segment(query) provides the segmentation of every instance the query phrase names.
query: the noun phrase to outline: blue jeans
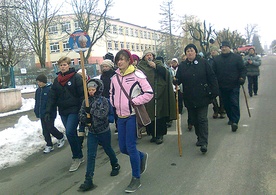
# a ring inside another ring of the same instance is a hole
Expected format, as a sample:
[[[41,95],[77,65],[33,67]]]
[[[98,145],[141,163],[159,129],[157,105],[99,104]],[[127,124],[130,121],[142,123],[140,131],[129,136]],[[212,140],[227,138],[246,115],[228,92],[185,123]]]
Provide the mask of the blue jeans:
[[[143,159],[144,155],[143,153],[137,150],[136,145],[137,136],[136,123],[136,117],[137,116],[133,115],[132,116],[125,118],[118,118],[117,124],[118,132],[118,136],[120,151],[124,154],[129,155],[132,171],[132,176],[136,178],[140,178],[140,167],[141,159]]]
[[[74,159],[77,158],[82,158],[83,156],[81,145],[78,138],[77,132],[78,122],[79,124],[78,114],[76,113],[77,114],[61,115],[61,119],[66,131],[66,136],[70,145],[73,156],[72,158]]]
[[[86,173],[86,177],[93,177],[95,168],[95,161],[97,153],[97,149],[99,142],[100,142],[105,152],[108,156],[110,160],[110,163],[112,167],[116,165],[118,162],[118,160],[114,151],[111,146],[111,132],[109,129],[109,131],[99,134],[94,134],[90,132],[88,132],[87,143],[87,162]]]
[[[221,90],[221,94],[225,110],[230,121],[234,123],[238,123],[240,119],[240,108],[239,103],[240,87],[232,89],[219,89]]]

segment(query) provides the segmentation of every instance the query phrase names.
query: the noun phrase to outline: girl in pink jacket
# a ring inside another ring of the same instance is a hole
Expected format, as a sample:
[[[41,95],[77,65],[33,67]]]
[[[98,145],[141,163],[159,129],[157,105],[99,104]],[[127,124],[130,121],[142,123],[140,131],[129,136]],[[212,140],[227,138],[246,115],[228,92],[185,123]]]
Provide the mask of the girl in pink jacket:
[[[122,49],[116,54],[115,59],[115,63],[118,67],[115,75],[111,78],[110,95],[110,101],[112,105],[116,108],[116,113],[118,116],[117,126],[118,130],[118,136],[120,151],[124,154],[129,155],[132,171],[132,178],[130,183],[124,192],[134,192],[141,186],[140,181],[140,175],[146,170],[148,155],[147,153],[141,152],[136,148],[137,133],[136,132],[136,118],[134,110],[131,104],[138,105],[144,104],[150,101],[153,97],[153,90],[148,82],[146,77],[142,71],[138,70],[132,65],[133,61],[131,54],[128,50]],[[129,101],[128,97],[126,97],[120,86],[118,82],[118,78],[128,95],[132,98],[132,102]]]

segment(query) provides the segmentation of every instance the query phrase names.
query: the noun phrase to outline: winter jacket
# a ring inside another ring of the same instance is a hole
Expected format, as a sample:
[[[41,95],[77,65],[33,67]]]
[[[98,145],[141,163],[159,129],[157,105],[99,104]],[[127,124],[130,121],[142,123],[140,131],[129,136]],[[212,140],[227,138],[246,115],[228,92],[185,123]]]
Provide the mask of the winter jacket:
[[[36,90],[35,95],[35,101],[34,112],[37,118],[44,118],[46,110],[47,101],[48,101],[49,94],[52,84],[48,83],[43,87],[40,87]],[[55,106],[51,111],[50,115],[52,119],[53,118],[56,118],[57,110]]]
[[[108,70],[110,71],[103,72],[100,78],[102,80],[104,87],[102,95],[107,98],[109,98],[110,95],[109,94],[111,79],[111,78],[115,73],[116,72],[112,69]]]
[[[102,94],[104,88],[103,85],[102,80],[93,78],[88,81],[88,83],[92,81],[96,82],[98,86],[94,96],[90,96],[88,97],[89,105],[90,123],[91,123],[88,127],[89,131],[94,134],[98,134],[103,133],[109,130],[110,130],[109,124],[108,117],[110,110],[112,113],[113,109],[110,109],[111,106],[107,98],[103,97]],[[85,106],[85,101],[84,99],[81,108],[79,112],[79,116],[80,122],[85,123],[87,123],[87,114],[85,110],[86,104]]]
[[[77,113],[78,115],[84,96],[83,83],[81,75],[77,73],[76,72],[74,68],[70,68],[69,71],[64,74],[65,75],[72,73],[73,73],[73,76],[68,80],[64,86],[63,86],[58,82],[58,78],[55,78],[53,84],[51,88],[51,91],[47,105],[46,112],[50,112],[53,108],[57,106],[60,115],[65,115],[73,114]],[[56,73],[61,75],[61,72]]]
[[[261,65],[261,58],[258,56],[254,54],[252,55],[248,55],[244,57],[244,63],[246,67],[247,71],[247,76],[259,76],[260,74],[259,66]],[[253,63],[251,64],[248,63],[248,60],[252,60]]]
[[[243,78],[245,81],[246,77],[246,68],[244,64],[243,60],[241,56],[231,52],[227,54],[221,54],[215,57],[213,63],[213,69],[217,77],[219,88],[228,89],[230,89],[239,88],[240,84],[239,82],[239,78]]]
[[[216,97],[219,93],[218,85],[216,77],[209,63],[204,58],[196,57],[192,62],[187,59],[180,64],[177,72],[176,76],[178,83],[183,85],[183,95],[184,103],[185,107],[190,108],[196,108],[206,106],[210,103],[212,99]]]
[[[112,105],[112,106],[116,108],[116,114],[120,117],[127,117],[135,114],[133,109],[132,104],[125,95],[120,86],[118,82],[117,77],[116,75],[118,75],[121,82],[124,88],[128,94],[132,99],[133,104],[136,105],[140,105],[144,104],[148,102],[152,99],[153,95],[153,91],[149,83],[148,82],[146,77],[142,71],[138,70],[132,65],[130,65],[123,75],[118,68],[116,71],[116,73],[111,79],[110,97],[110,101]]]
[[[153,68],[148,65],[148,62],[143,59],[139,62],[137,68],[140,70],[146,75],[147,79],[153,90],[155,95],[154,96],[150,102],[145,105],[148,113],[152,121],[163,118],[168,121],[177,119],[176,118],[176,101],[174,91],[173,92],[172,79],[170,73],[160,60],[154,60],[155,65],[156,63],[156,68]]]

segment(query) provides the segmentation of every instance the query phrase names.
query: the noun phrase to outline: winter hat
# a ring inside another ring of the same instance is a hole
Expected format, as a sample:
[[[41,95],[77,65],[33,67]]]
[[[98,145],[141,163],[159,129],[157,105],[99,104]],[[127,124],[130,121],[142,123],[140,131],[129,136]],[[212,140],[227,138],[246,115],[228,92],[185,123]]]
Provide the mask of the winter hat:
[[[112,61],[113,63],[114,61],[114,55],[112,53],[108,52],[106,55],[105,53],[104,60],[108,59]]]
[[[251,49],[254,50],[255,53],[255,48],[251,47],[253,48],[249,48],[248,51],[248,53]]]
[[[185,47],[184,52],[186,55],[186,51],[190,48],[193,48],[197,54],[198,52],[198,51],[195,45],[193,44],[189,44]]]
[[[89,83],[88,81],[87,88],[93,87],[91,88],[97,88],[98,86],[98,84],[94,81],[90,81]]]
[[[76,72],[81,75],[82,75],[82,69],[80,69]],[[86,72],[86,69],[84,69],[85,76],[86,74],[87,76]]]
[[[138,61],[137,62],[138,65],[140,59],[138,55],[134,54],[132,54],[133,61],[134,60]]]
[[[112,68],[114,67],[114,63],[109,59],[105,59],[102,63],[101,65],[107,65]]]
[[[176,61],[178,65],[178,59],[177,58],[173,58],[172,61]]]
[[[41,74],[37,76],[36,81],[41,81],[39,82],[47,83],[47,77],[43,74]]]
[[[155,53],[150,49],[146,49],[143,53],[142,60],[148,53],[152,53],[152,54],[154,57],[155,59]]]
[[[230,48],[231,48],[230,43],[227,41],[222,41],[221,44],[220,48],[224,46],[226,46]]]

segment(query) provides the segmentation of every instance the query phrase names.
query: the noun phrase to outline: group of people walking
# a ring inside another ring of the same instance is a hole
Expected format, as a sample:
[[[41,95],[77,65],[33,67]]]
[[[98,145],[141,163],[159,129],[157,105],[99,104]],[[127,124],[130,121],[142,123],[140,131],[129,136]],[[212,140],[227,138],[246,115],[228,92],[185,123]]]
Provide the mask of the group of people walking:
[[[72,163],[68,171],[75,172],[84,161],[81,142],[79,138],[77,129],[79,124],[83,124],[88,127],[87,144],[87,164],[84,184],[79,187],[79,191],[87,191],[94,188],[93,178],[98,145],[102,146],[110,160],[111,170],[110,175],[115,176],[119,174],[120,167],[118,159],[111,145],[111,136],[110,123],[115,122],[116,131],[118,135],[119,146],[121,153],[128,155],[130,161],[132,173],[131,181],[124,192],[134,192],[141,186],[140,178],[147,168],[148,153],[137,149],[136,143],[137,139],[137,124],[134,106],[144,104],[152,122],[145,127],[147,134],[151,136],[150,143],[162,144],[167,133],[168,122],[176,119],[177,113],[182,113],[182,107],[176,112],[175,90],[180,90],[181,98],[179,105],[182,105],[182,97],[188,112],[189,123],[194,126],[197,139],[196,145],[203,154],[207,152],[208,142],[208,104],[214,103],[214,118],[219,117],[224,118],[226,113],[233,132],[237,131],[240,118],[239,99],[240,85],[244,84],[247,71],[245,66],[259,66],[255,58],[245,59],[238,55],[231,52],[229,42],[223,41],[220,48],[221,54],[217,53],[207,60],[199,56],[197,47],[193,44],[188,44],[184,50],[185,57],[179,64],[177,58],[173,58],[174,64],[171,72],[161,59],[156,58],[155,53],[149,49],[145,50],[141,58],[125,49],[120,50],[115,57],[110,53],[106,54],[101,65],[102,74],[99,79],[93,78],[86,81],[88,98],[85,99],[82,75],[76,73],[75,67],[70,67],[71,59],[67,57],[60,58],[58,62],[60,70],[52,85],[47,83],[47,77],[41,74],[36,78],[39,87],[36,92],[35,101],[36,99],[35,110],[36,116],[41,119],[42,128],[46,143],[44,153],[48,153],[55,149],[51,140],[51,135],[57,139],[57,148],[63,147],[65,140],[65,136],[53,126],[58,107],[59,114],[65,128],[65,133],[72,152]],[[254,87],[248,93],[257,95],[256,79],[254,76],[250,81]],[[220,106],[216,100],[216,96],[220,97]],[[182,86],[176,89],[173,85]]]

